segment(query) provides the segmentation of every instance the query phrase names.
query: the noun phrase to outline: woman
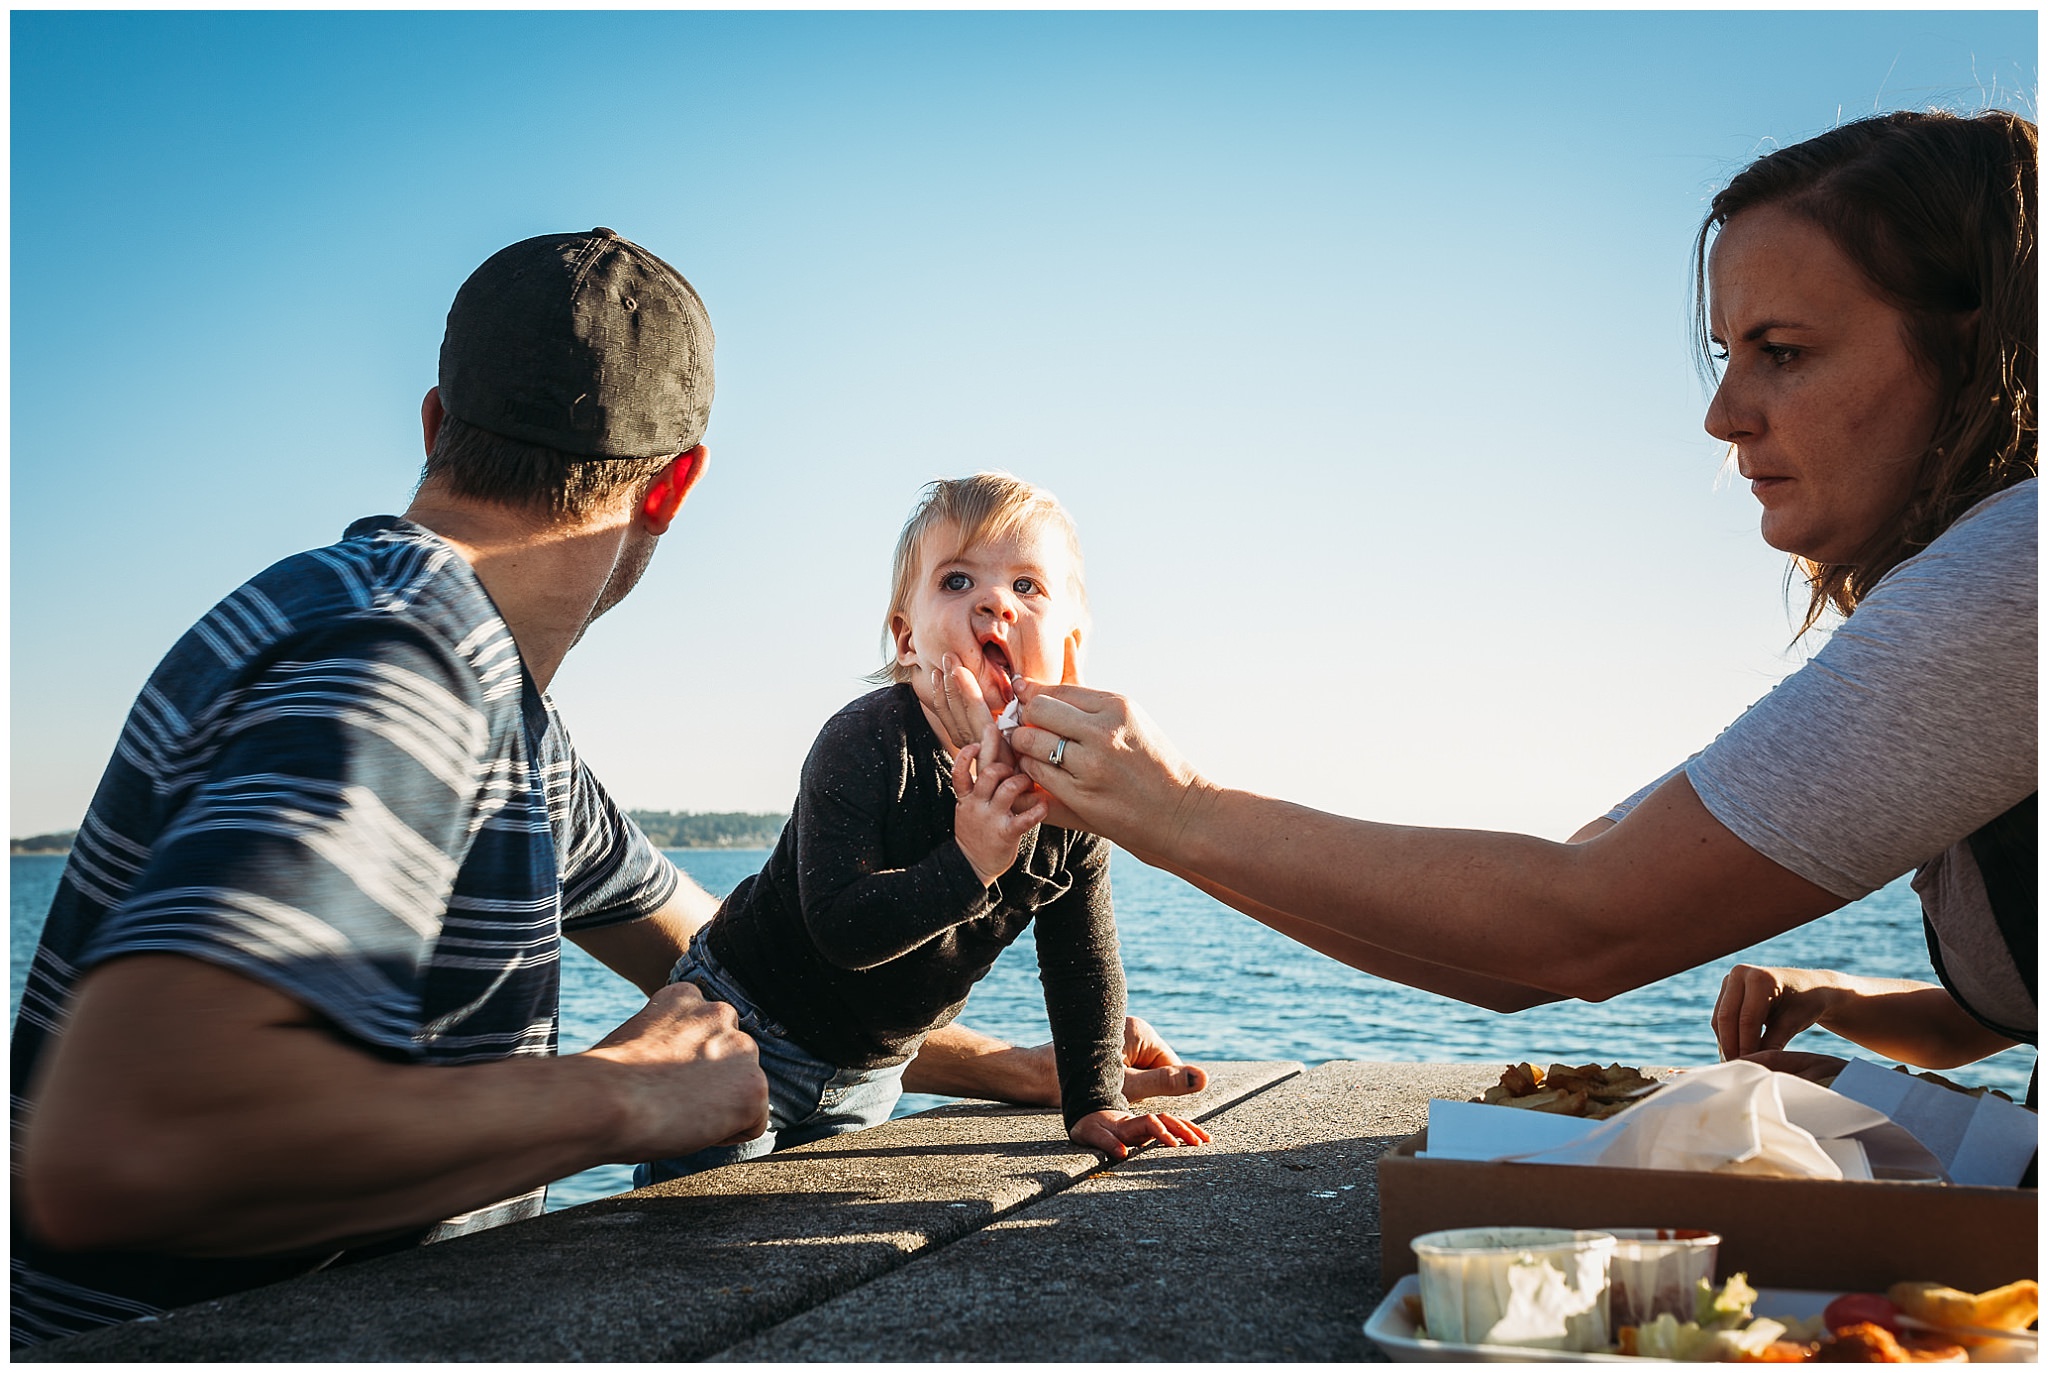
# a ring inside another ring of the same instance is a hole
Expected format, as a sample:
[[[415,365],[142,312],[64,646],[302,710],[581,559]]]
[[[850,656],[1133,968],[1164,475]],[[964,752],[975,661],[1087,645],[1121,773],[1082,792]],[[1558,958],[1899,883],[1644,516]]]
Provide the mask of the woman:
[[[1212,784],[1181,759],[1132,702],[1082,687],[1027,685],[1014,745],[1028,774],[1076,821],[1303,943],[1378,975],[1503,1011],[1569,996],[1598,1001],[1786,932],[1915,869],[1942,988],[1745,967],[1729,977],[1715,1019],[1724,1055],[1775,1047],[1813,1022],[1923,1067],[1952,1067],[2035,1037],[2033,795],[2036,785],[2035,126],[2015,116],[1902,113],[1858,122],[1759,159],[1715,199],[1694,246],[1701,332],[1723,371],[1706,419],[1761,503],[1763,539],[1792,555],[1812,594],[1804,632],[1831,610],[1849,618],[1818,654],[1680,768],[1562,843],[1511,834],[1407,827],[1347,819]],[[954,669],[923,684],[958,741],[984,736],[990,716],[965,673]]]

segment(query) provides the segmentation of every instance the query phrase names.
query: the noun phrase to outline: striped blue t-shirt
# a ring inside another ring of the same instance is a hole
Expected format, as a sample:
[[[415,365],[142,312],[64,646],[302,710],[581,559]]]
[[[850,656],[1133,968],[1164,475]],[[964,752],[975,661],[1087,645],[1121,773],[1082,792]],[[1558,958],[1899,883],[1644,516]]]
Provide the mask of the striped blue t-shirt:
[[[676,889],[678,875],[582,766],[550,702],[529,680],[510,632],[467,562],[429,530],[388,516],[356,522],[340,543],[281,561],[228,596],[174,646],[141,691],[78,835],[30,970],[13,1039],[13,1118],[18,1151],[28,1080],[79,977],[117,955],[166,952],[196,957],[257,979],[314,1009],[368,1051],[397,1062],[447,1066],[556,1052],[560,933],[634,920],[657,910]],[[330,1256],[237,1260],[53,1254],[20,1230],[14,1233],[13,1342],[36,1342],[305,1271]],[[540,1211],[542,1191],[438,1226],[432,1238]]]

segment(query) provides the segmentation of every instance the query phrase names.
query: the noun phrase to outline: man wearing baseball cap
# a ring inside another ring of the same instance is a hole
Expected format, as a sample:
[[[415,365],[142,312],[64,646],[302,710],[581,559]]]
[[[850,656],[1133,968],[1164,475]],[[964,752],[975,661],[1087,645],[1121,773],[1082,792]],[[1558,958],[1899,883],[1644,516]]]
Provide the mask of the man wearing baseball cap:
[[[755,1137],[766,1124],[766,1083],[731,1010],[666,977],[715,902],[656,851],[581,763],[545,692],[561,661],[592,621],[629,592],[705,469],[714,337],[702,303],[681,274],[646,250],[604,228],[525,239],[490,257],[458,291],[422,417],[428,462],[407,514],[358,520],[336,545],[285,559],[233,592],[175,644],[139,695],[79,833],[27,981],[14,1039],[13,1344],[30,1344],[541,1211],[548,1181],[603,1163],[637,1162]],[[912,1089],[1057,1102],[1048,1058],[958,1029],[933,1038]],[[557,1056],[558,940],[564,933],[648,994],[646,1006],[588,1051]],[[1158,1041],[1136,1036],[1132,1094],[1192,1090],[1197,1080]]]
[[[309,1271],[369,1242],[417,1242],[540,1211],[547,1181],[581,1169],[759,1133],[766,1085],[730,1010],[665,982],[669,929],[703,917],[710,906],[620,813],[576,756],[545,689],[586,625],[629,591],[704,468],[714,336],[700,300],[674,268],[606,229],[528,238],[492,256],[462,287],[449,314],[439,378],[423,407],[427,470],[407,515],[358,520],[337,544],[281,561],[231,594],[176,643],[142,690],[78,835],[29,977],[13,1043],[16,1158],[14,1343],[31,1343]],[[555,1056],[559,935],[565,933],[650,992],[646,1007],[587,1053]]]

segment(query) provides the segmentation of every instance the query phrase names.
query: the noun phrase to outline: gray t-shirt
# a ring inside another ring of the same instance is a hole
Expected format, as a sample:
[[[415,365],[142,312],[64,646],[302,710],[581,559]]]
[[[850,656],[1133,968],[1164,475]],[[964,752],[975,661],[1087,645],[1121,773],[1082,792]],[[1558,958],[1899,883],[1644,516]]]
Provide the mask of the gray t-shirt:
[[[1967,836],[2037,790],[2037,481],[2028,479],[1973,506],[1926,549],[1890,571],[1812,659],[1752,706],[1682,768],[1708,811],[1754,850],[1849,902],[1910,871],[1940,942],[1944,966],[1964,1000],[1982,1015],[2015,1029],[2036,1027],[2036,1005],[1999,934]],[[1608,813],[1619,820],[1654,783]]]

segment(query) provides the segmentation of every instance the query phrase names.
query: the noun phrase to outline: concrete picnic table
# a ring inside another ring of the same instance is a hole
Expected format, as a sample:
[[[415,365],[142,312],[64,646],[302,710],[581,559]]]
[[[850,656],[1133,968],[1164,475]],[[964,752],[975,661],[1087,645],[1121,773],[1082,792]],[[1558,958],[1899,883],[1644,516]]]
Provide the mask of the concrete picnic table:
[[[1204,1122],[1215,1140],[1203,1148],[1148,1148],[1113,1166],[1067,1142],[1055,1111],[977,1104],[945,1106],[875,1128],[505,1226],[16,1352],[17,1361],[1107,1361],[1361,1361],[1380,1357],[1360,1329],[1382,1297],[1375,1159],[1425,1124],[1430,1097],[1470,1098],[1498,1079],[1500,1066],[1340,1062],[1305,1070],[1296,1063],[1212,1062],[1205,1092],[1155,1104]]]

